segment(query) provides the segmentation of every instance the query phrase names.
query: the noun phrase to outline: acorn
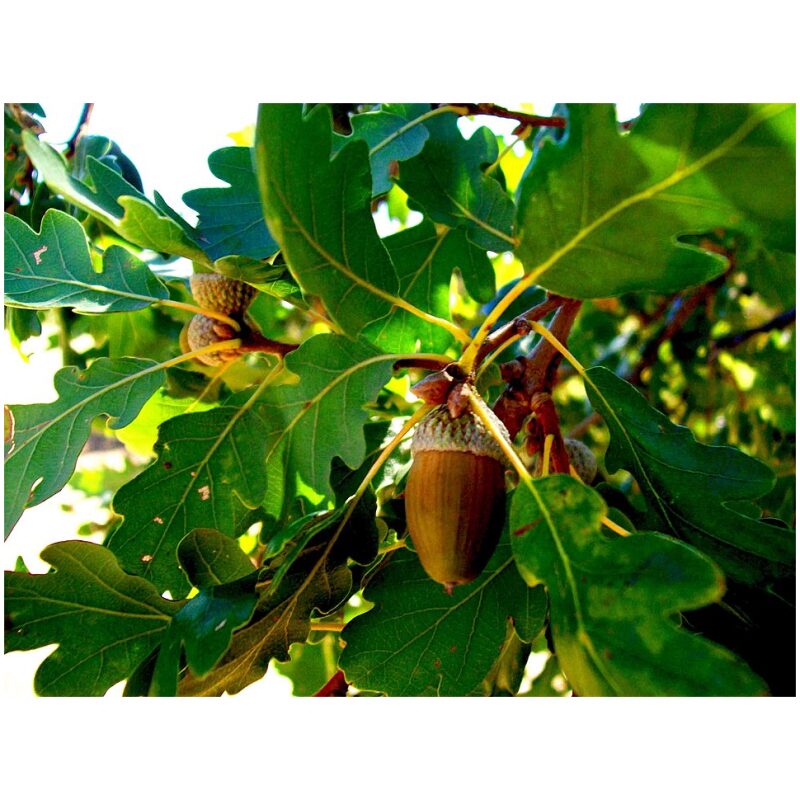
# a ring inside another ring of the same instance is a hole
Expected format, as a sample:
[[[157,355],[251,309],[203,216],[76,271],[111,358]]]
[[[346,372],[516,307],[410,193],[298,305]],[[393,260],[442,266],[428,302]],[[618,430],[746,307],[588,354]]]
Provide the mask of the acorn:
[[[584,442],[570,438],[565,438],[564,442],[570,462],[574,468],[583,483],[587,484],[591,484],[594,480],[597,474],[597,461],[595,455],[591,450]]]
[[[246,283],[215,273],[195,273],[190,276],[190,286],[193,297],[201,307],[220,312],[239,319],[244,313],[257,292],[256,288]]]
[[[212,344],[236,338],[238,334],[229,326],[214,319],[201,314],[197,314],[182,329],[180,339],[181,348],[183,352],[190,352]],[[239,357],[245,351],[239,348],[208,353],[195,357],[201,362],[210,366],[217,366]]]
[[[482,572],[494,552],[504,525],[506,504],[505,481],[506,459],[500,446],[470,407],[454,419],[446,404],[437,407],[420,422],[412,440],[411,450],[413,458],[405,492],[405,507],[409,533],[423,568],[432,579],[444,585],[449,594],[455,586],[471,582]],[[506,428],[487,406],[486,411],[507,439]]]
[[[564,444],[570,462],[581,481],[586,484],[591,484],[595,479],[597,472],[597,461],[595,455],[587,445],[581,441],[571,438],[564,438]],[[530,463],[531,472],[535,475],[541,475],[541,454],[537,452]]]

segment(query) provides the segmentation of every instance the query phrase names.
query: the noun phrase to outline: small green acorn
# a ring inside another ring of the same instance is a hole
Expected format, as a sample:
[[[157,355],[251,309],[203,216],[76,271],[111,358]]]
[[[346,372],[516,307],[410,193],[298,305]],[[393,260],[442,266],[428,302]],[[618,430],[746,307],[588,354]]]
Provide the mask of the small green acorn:
[[[449,594],[453,587],[474,580],[484,569],[495,549],[504,525],[506,500],[505,485],[506,459],[500,446],[469,407],[453,420],[447,404],[437,407],[419,423],[411,445],[413,459],[405,492],[405,506],[409,533],[423,568],[432,579],[443,584]],[[498,428],[507,436],[504,426],[487,407],[486,411],[494,420]]]

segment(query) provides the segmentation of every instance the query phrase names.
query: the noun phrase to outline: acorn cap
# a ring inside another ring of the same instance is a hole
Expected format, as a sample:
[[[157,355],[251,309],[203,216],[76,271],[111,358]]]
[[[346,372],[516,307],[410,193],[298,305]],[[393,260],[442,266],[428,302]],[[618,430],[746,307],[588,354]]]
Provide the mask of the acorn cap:
[[[197,273],[190,276],[190,286],[193,297],[201,307],[234,316],[243,314],[257,292],[256,288],[246,283],[215,273]]]
[[[451,451],[468,452],[481,456],[489,456],[505,465],[507,460],[500,445],[477,416],[470,410],[453,420],[446,405],[440,405],[429,413],[418,425],[412,440],[411,449],[412,455],[425,451]],[[484,410],[506,439],[510,441],[507,429],[487,405]]]

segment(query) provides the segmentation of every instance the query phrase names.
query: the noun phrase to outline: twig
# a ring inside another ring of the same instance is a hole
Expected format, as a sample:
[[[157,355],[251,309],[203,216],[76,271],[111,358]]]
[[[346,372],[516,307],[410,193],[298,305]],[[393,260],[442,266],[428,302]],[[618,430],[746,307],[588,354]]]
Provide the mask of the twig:
[[[539,394],[549,396],[557,377],[557,370],[562,358],[561,353],[549,342],[542,339],[529,356],[524,356],[501,366],[501,373],[509,385],[492,409],[505,425],[513,439],[521,428],[524,421],[533,411],[532,404]],[[550,325],[550,333],[562,344],[566,343],[570,331],[581,305],[581,301],[560,298],[551,298],[558,301],[558,309]],[[554,454],[561,465],[566,456],[558,426],[558,419],[554,406],[550,415],[549,404],[540,398],[539,410],[547,424],[541,431],[542,438],[551,432],[554,436]],[[515,322],[529,327],[540,327],[534,313],[518,318]]]
[[[84,103],[78,123],[72,135],[68,141],[64,155],[67,160],[71,159],[75,154],[79,140],[84,134],[90,120],[94,105],[94,103]]]
[[[565,302],[565,298],[555,295],[551,295],[543,302],[520,315],[488,336],[481,346],[476,357],[473,368],[476,369],[490,353],[521,332],[529,322],[541,320]]]
[[[520,123],[520,128],[526,127],[535,128],[542,127],[565,128],[567,123],[566,118],[559,116],[548,117],[530,114],[519,111],[513,111],[492,103],[449,103],[448,106],[464,110],[463,116],[486,115],[515,120]]]
[[[731,349],[736,347],[757,334],[787,327],[795,322],[796,318],[796,309],[793,308],[776,316],[772,319],[761,325],[754,328],[727,335],[711,341],[711,345],[714,351],[722,349]]]

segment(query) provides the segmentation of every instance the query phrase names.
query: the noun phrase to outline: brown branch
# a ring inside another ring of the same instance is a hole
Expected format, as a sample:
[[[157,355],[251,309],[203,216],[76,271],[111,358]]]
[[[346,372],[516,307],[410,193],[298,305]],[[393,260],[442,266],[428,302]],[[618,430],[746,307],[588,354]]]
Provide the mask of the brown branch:
[[[286,343],[264,337],[252,330],[244,330],[242,336],[242,345],[239,349],[243,352],[260,352],[278,355],[279,357],[283,357],[287,354],[297,349],[301,345],[294,343]]]
[[[71,159],[75,154],[77,148],[77,144],[84,134],[88,126],[95,103],[84,103],[80,118],[74,131],[67,143],[67,147],[65,151],[64,155],[67,160]]]
[[[450,103],[446,105],[465,109],[464,115],[486,115],[515,120],[520,123],[520,128],[525,127],[535,128],[542,127],[565,128],[567,123],[566,118],[559,116],[548,117],[530,114],[519,111],[513,111],[492,103]]]
[[[532,321],[539,321],[564,303],[566,298],[555,295],[549,295],[543,302],[527,311],[486,337],[475,359],[475,370],[489,354],[519,333],[525,330],[525,323]]]
[[[549,342],[541,339],[529,356],[524,356],[501,366],[501,373],[509,385],[494,405],[494,412],[506,426],[513,440],[526,419],[534,410],[532,404],[538,395],[549,395],[555,383],[562,356]],[[559,298],[560,305],[548,328],[560,342],[566,344],[569,333],[581,306],[581,301]],[[555,430],[549,421],[542,430],[542,438],[551,433],[555,436],[554,449],[560,451],[563,446],[555,415]],[[536,402],[548,421],[549,410],[543,397]]]

